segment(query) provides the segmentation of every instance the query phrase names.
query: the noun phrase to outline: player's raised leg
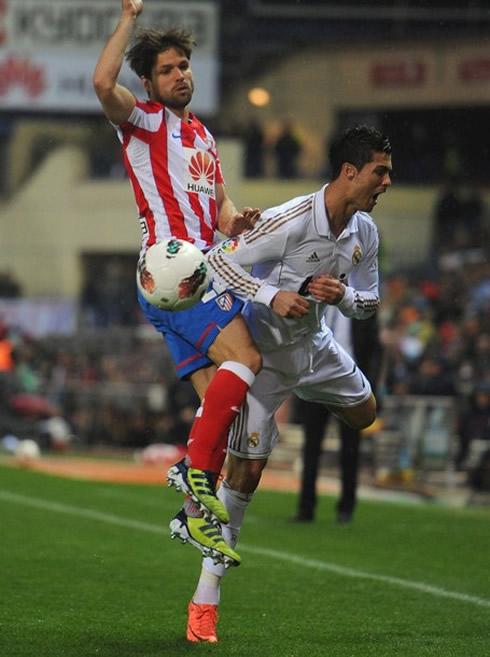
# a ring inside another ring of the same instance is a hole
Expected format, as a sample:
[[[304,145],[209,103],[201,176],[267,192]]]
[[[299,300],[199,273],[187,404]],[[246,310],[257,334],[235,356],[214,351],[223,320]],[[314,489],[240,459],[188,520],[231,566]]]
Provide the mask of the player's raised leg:
[[[261,367],[261,357],[254,344],[242,316],[236,316],[219,333],[208,349],[207,356],[219,366],[212,378],[205,368],[192,373],[191,380],[202,401],[199,413],[192,428],[188,445],[188,454],[183,460],[170,468],[167,479],[170,486],[174,486],[188,495],[208,520],[227,523],[229,516],[221,503],[216,497],[216,483],[225,458],[229,430],[239,413],[248,391]]]

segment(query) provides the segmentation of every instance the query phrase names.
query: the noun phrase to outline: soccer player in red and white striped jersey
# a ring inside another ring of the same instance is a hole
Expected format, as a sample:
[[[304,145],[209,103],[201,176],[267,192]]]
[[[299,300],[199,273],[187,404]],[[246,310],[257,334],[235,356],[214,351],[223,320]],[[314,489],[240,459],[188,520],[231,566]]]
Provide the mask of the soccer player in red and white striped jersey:
[[[260,214],[257,209],[247,208],[239,213],[226,193],[215,141],[210,132],[189,110],[194,88],[190,59],[194,41],[190,35],[177,28],[165,32],[148,28],[139,31],[126,54],[136,21],[143,10],[143,0],[121,0],[121,18],[98,59],[93,78],[94,87],[106,116],[115,127],[123,148],[125,162],[135,196],[142,233],[141,255],[153,244],[172,237],[190,241],[205,252],[217,239],[217,229],[229,237],[252,227]],[[216,480],[223,464],[229,428],[239,412],[248,390],[261,366],[261,357],[240,314],[242,303],[228,291],[210,289],[201,302],[190,309],[178,312],[167,312],[153,307],[139,295],[139,300],[146,317],[165,338],[180,378],[190,379],[202,402],[192,429],[186,459],[169,469],[169,483],[189,494],[183,509],[171,522],[172,533],[210,551],[208,555],[236,566],[241,559],[227,544],[211,521],[227,521],[228,515],[215,493]],[[117,80],[125,55],[132,69],[139,75],[148,95],[148,101],[141,102]]]

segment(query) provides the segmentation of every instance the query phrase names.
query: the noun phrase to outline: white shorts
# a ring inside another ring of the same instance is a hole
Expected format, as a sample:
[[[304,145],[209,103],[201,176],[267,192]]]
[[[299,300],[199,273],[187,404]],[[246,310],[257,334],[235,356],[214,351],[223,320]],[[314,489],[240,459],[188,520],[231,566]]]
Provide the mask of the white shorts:
[[[242,458],[253,459],[263,459],[268,457],[280,437],[275,419],[275,413],[293,391],[301,399],[329,406],[350,407],[358,406],[368,400],[371,394],[371,387],[367,379],[348,353],[337,343],[330,332],[315,334],[314,339],[309,335],[297,344],[263,354],[263,366],[247,396],[247,401],[231,430],[228,447],[228,451]]]

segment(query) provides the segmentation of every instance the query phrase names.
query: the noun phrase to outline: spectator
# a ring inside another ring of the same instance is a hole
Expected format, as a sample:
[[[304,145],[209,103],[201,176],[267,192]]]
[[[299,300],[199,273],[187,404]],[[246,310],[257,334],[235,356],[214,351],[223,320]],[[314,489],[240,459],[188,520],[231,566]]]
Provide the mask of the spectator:
[[[11,271],[2,271],[0,274],[0,298],[17,298],[22,296],[22,289],[20,284],[14,276]]]
[[[455,462],[456,467],[459,471],[464,468],[464,464],[469,452],[472,440],[478,440],[487,441],[490,449],[490,384],[480,384],[476,389],[471,399],[471,403],[465,413],[462,414],[458,433],[459,439],[459,447]]]
[[[452,375],[438,354],[427,353],[423,356],[409,386],[409,393],[416,395],[451,396],[455,395],[455,389]]]
[[[251,119],[245,128],[243,134],[243,138],[245,149],[245,178],[258,178],[264,176],[264,134],[260,125],[255,119]]]
[[[293,128],[292,122],[286,121],[283,126],[282,131],[275,144],[274,150],[276,158],[278,177],[282,179],[292,179],[298,177],[298,160],[301,150],[301,145],[300,140]]]
[[[461,193],[462,217],[461,229],[464,233],[465,237],[465,246],[474,247],[481,247],[485,242],[485,228],[484,224],[485,216],[485,206],[479,187],[471,183],[464,185]]]
[[[14,359],[13,354],[14,350],[14,346],[9,337],[8,328],[4,323],[0,323],[0,372],[9,372],[13,370],[14,366]]]
[[[444,184],[436,201],[433,214],[432,253],[436,255],[443,253],[448,250],[453,243],[456,231],[463,218],[463,204],[461,198],[461,192],[459,182],[449,177]]]

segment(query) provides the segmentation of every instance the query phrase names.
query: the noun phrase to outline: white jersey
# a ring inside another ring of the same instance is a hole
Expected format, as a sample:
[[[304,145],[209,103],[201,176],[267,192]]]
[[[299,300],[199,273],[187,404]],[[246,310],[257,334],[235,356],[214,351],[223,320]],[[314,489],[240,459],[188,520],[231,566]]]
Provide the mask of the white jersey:
[[[210,251],[208,258],[216,281],[248,301],[243,312],[253,336],[262,352],[294,343],[308,333],[314,333],[322,329],[322,318],[328,305],[307,294],[306,287],[310,280],[322,274],[329,274],[341,280],[345,286],[345,295],[337,307],[345,316],[360,319],[367,318],[377,310],[379,304],[377,255],[379,242],[377,228],[370,216],[363,212],[357,212],[352,216],[343,232],[337,237],[331,232],[326,211],[325,186],[315,193],[293,199],[279,206],[266,210],[255,227],[239,236],[227,240]],[[281,317],[270,308],[271,301],[279,290],[292,290],[304,294],[310,303],[310,311],[302,319],[289,319]]]

